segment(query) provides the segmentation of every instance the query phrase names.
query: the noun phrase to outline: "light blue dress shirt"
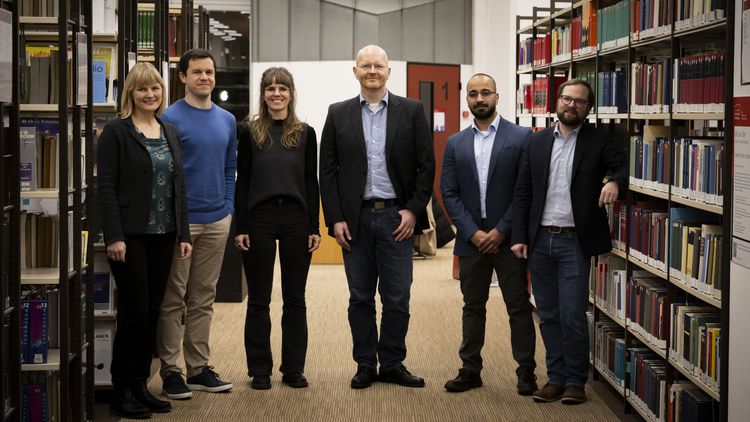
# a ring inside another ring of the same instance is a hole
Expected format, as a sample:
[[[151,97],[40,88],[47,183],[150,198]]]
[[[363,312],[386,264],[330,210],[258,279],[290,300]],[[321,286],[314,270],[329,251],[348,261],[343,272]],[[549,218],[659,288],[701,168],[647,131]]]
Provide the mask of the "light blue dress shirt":
[[[368,168],[363,199],[379,198],[388,199],[396,198],[396,194],[387,171],[385,147],[386,139],[388,100],[388,91],[375,111],[371,110],[367,102],[361,95],[359,96],[361,107],[363,129],[366,147]]]
[[[554,139],[550,161],[550,168],[545,206],[541,220],[541,226],[575,227],[572,208],[572,204],[570,192],[574,154],[578,134],[581,126],[572,131],[567,137],[563,137],[559,129],[559,122],[553,132]]]
[[[500,118],[498,114],[489,127],[487,131],[481,131],[476,125],[475,121],[472,119],[472,128],[474,136],[474,155],[478,173],[480,194],[481,212],[482,219],[487,217],[486,206],[486,196],[490,159]]]

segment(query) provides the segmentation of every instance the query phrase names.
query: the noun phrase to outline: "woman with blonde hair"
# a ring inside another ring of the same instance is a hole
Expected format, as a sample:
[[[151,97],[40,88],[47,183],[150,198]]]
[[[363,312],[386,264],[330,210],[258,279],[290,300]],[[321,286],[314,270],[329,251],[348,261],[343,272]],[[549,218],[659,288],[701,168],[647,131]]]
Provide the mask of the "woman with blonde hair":
[[[259,112],[244,125],[239,136],[237,164],[238,174],[235,199],[236,236],[235,243],[241,252],[248,285],[248,304],[245,326],[245,344],[249,377],[252,377],[251,387],[255,389],[269,389],[273,363],[270,342],[271,323],[269,314],[277,240],[279,251],[283,303],[281,367],[282,381],[291,387],[300,388],[309,386],[304,374],[307,343],[307,331],[305,289],[312,252],[318,248],[320,242],[319,225],[319,190],[317,178],[317,141],[314,129],[300,121],[295,112],[296,95],[293,77],[287,69],[273,66],[263,73],[260,86]]]
[[[107,257],[117,288],[117,327],[113,348],[111,370],[114,392],[110,409],[113,414],[127,418],[149,418],[153,412],[162,413],[171,411],[171,403],[155,398],[148,390],[145,383],[149,377],[160,307],[176,246],[179,257],[186,258],[191,254],[191,243],[182,175],[182,164],[179,137],[172,126],[157,117],[164,109],[164,81],[151,63],[137,63],[129,72],[122,91],[121,116],[106,125],[99,139],[97,148],[98,196]]]

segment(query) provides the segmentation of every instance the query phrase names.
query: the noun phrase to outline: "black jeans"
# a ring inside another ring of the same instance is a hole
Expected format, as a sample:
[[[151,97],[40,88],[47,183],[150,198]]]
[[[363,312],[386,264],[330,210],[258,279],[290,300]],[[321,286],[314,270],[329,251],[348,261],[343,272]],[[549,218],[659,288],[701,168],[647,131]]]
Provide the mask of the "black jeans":
[[[513,256],[507,239],[497,254],[478,254],[468,257],[459,257],[460,277],[461,289],[464,301],[462,321],[463,329],[463,338],[459,353],[464,369],[478,374],[482,368],[481,351],[485,340],[486,306],[493,269],[497,273],[500,287],[508,315],[511,332],[511,342],[513,358],[518,363],[517,374],[534,371],[536,365],[534,357],[536,336],[526,279],[526,263]]]
[[[173,232],[165,234],[149,234],[137,236],[129,236],[125,238],[126,250],[125,262],[108,261],[117,286],[117,329],[115,334],[112,355],[111,370],[113,386],[120,387],[135,379],[149,379],[150,370],[161,306],[174,252],[176,234]]]
[[[309,222],[307,213],[297,201],[285,197],[274,197],[254,207],[246,216],[249,226],[250,249],[242,255],[248,287],[248,304],[244,334],[248,373],[252,377],[272,374],[273,362],[270,342],[271,326],[269,305],[271,300],[277,239],[280,259],[283,312],[281,323],[282,333],[282,351],[280,372],[284,373],[304,372],[308,337],[306,313],[305,290],[311,255],[308,251]]]

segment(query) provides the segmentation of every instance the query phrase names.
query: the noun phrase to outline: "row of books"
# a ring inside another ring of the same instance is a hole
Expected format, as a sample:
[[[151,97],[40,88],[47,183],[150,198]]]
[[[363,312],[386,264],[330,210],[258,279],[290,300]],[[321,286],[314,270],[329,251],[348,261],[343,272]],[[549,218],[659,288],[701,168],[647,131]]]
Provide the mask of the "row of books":
[[[20,318],[21,330],[20,334],[21,342],[21,362],[27,364],[47,363],[49,348],[59,348],[59,325],[58,321],[59,301],[59,291],[56,287],[51,289],[36,289],[24,290],[22,294]]]
[[[58,15],[59,1],[61,0],[20,0],[19,5],[19,12],[21,16],[50,17],[55,17]]]
[[[527,38],[519,41],[519,46],[518,55],[517,59],[519,70],[524,70],[532,67],[534,63],[532,61],[533,54],[533,50],[535,47],[533,38]]]
[[[675,19],[675,30],[687,29],[725,18],[726,0],[677,0],[676,4]]]
[[[629,0],[622,0],[614,4],[600,9],[597,16],[598,22],[597,28],[598,32],[597,36],[599,49],[602,50],[624,46],[628,45],[629,28],[628,24],[629,10]]]
[[[669,34],[671,27],[671,19],[670,12],[672,0],[633,0],[630,9],[630,26],[631,40],[635,41],[661,35]]]
[[[723,112],[725,95],[725,50],[718,50],[674,59],[674,112]]]
[[[626,347],[624,332],[620,326],[604,317],[602,321],[594,322],[593,312],[587,312],[590,333],[591,355],[597,369],[612,382],[625,388],[625,394],[634,405],[652,421],[690,421],[700,422],[718,419],[718,407],[711,397],[690,381],[676,378],[671,384],[667,384],[667,362],[651,349],[636,340],[631,343],[631,347]]]
[[[616,113],[627,113],[627,98],[626,91],[627,79],[626,72],[619,70],[611,71],[599,72],[597,76],[596,92],[597,96],[596,105],[597,103],[597,113],[607,114]]]
[[[48,372],[44,371],[33,371],[21,373],[20,406],[20,420],[24,422],[39,422],[60,421],[60,396],[59,398],[60,387],[59,372],[53,371]]]
[[[669,299],[667,286],[665,281],[649,275],[642,271],[634,271],[633,276],[628,279],[625,287],[626,307],[626,320],[628,327],[639,334],[658,349],[666,350],[666,342],[669,331]]]
[[[596,49],[597,43],[597,7],[595,1],[585,1],[580,9],[575,9],[573,19],[571,24],[572,28],[572,47],[574,55],[580,55],[593,53]]]
[[[571,60],[572,44],[571,24],[566,26],[553,28],[551,32],[551,60],[553,63],[558,61]]]
[[[667,268],[666,249],[667,244],[666,240],[669,227],[669,220],[665,202],[636,202],[629,207],[630,220],[629,243],[629,254],[640,261],[660,270],[666,272]]]
[[[37,268],[44,268],[57,267],[59,260],[59,220],[57,215],[51,215],[36,213],[29,213],[23,212],[20,214],[21,244],[21,254],[20,269]]]
[[[625,262],[623,259],[613,255],[602,255],[592,258],[589,286],[596,304],[600,309],[604,309],[611,318],[621,321],[625,321],[625,308],[624,304],[625,296],[625,291],[624,287],[627,276],[625,269]]]
[[[670,310],[671,314],[671,333],[669,353],[669,357],[690,373],[697,377],[712,390],[719,393],[720,377],[720,360],[721,316],[719,310],[710,306],[690,304],[681,304],[673,303]]]
[[[615,384],[621,387],[625,386],[625,332],[623,327],[605,317],[600,321],[594,322],[594,365],[598,369]]]
[[[626,253],[627,239],[626,223],[628,215],[626,202],[623,200],[616,200],[611,205],[607,205],[608,220],[612,244],[612,248]]]
[[[111,33],[116,31],[118,27],[117,0],[98,0],[92,2],[92,21],[93,25],[92,30],[93,34]]]
[[[60,54],[67,54],[67,74],[71,76],[72,68],[72,54],[70,49],[65,53],[61,53],[58,47],[47,44],[25,44],[25,54],[21,55],[20,76],[20,99],[22,104],[58,104],[60,91],[59,83],[60,65]],[[73,94],[72,78],[67,78],[66,85],[68,104],[72,104]]]
[[[551,63],[551,33],[544,34],[533,39],[533,49],[532,53],[533,63],[534,66],[539,66]]]
[[[723,202],[724,181],[723,170],[726,160],[724,156],[724,139],[699,138],[693,137],[676,139],[674,144],[673,173],[673,183],[672,192],[676,195],[687,198],[721,206]]]
[[[684,284],[690,287],[717,299],[721,299],[721,244],[723,233],[719,215],[692,208],[672,208],[670,212],[670,244],[669,259],[670,274]]]
[[[41,119],[21,118],[19,128],[20,150],[19,158],[20,162],[20,182],[22,191],[32,191],[42,188],[58,188],[59,176],[57,169],[59,165],[58,143],[59,137],[59,127],[57,119]]]
[[[137,18],[137,48],[140,50],[153,49],[155,44],[154,31],[156,22],[155,21],[155,10],[139,10]]]
[[[555,108],[557,93],[560,85],[568,79],[563,76],[555,76],[551,78],[544,78],[534,79],[532,87],[532,112],[536,114],[542,114],[554,112]],[[550,88],[550,79],[552,79],[552,85]]]
[[[631,113],[668,113],[672,97],[672,92],[671,87],[672,83],[672,61],[668,58],[655,59],[652,63],[635,62],[631,64],[631,92],[630,96],[631,100]]]

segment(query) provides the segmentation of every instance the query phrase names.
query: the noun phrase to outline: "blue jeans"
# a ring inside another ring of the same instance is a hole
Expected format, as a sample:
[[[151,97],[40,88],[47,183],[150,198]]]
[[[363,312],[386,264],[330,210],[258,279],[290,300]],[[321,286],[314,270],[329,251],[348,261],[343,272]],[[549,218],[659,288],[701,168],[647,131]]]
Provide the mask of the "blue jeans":
[[[351,251],[343,250],[344,263],[350,294],[348,316],[353,339],[353,357],[359,366],[376,368],[379,360],[381,370],[390,370],[399,366],[406,357],[406,349],[405,338],[408,330],[410,289],[412,281],[412,259],[413,237],[397,243],[392,233],[401,222],[401,218],[396,207],[377,209],[362,206],[358,231],[350,243]],[[380,294],[382,305],[381,328],[379,337],[376,323],[375,298],[376,288]]]
[[[549,383],[561,386],[584,386],[588,378],[589,362],[589,347],[587,322],[585,314],[588,306],[588,281],[590,265],[590,258],[585,256],[582,252],[575,232],[552,234],[540,228],[529,258],[529,265],[533,292],[540,317],[540,329],[546,350],[546,361]]]

